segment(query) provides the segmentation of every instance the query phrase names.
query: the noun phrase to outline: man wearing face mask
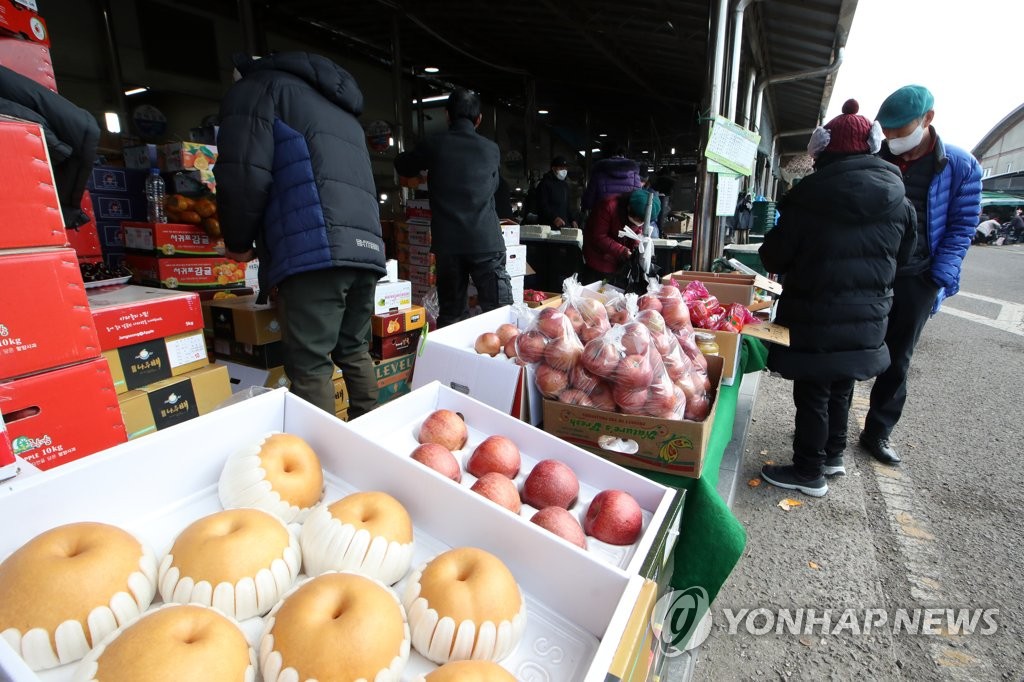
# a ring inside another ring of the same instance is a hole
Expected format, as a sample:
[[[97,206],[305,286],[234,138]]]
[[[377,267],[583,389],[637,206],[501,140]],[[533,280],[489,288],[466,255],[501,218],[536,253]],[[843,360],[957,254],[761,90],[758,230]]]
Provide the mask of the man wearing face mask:
[[[537,184],[537,199],[538,223],[557,229],[564,227],[577,227],[576,221],[572,219],[569,204],[569,186],[566,180],[567,176],[567,160],[561,156],[555,156],[551,162],[550,169]]]
[[[897,90],[884,100],[876,117],[886,138],[881,154],[882,158],[898,166],[903,175],[907,196],[917,211],[917,246],[910,260],[897,271],[885,341],[890,351],[891,363],[888,369],[876,379],[871,393],[869,410],[860,442],[879,462],[895,464],[902,460],[890,441],[890,434],[900,419],[907,395],[907,377],[915,346],[930,315],[937,311],[942,300],[957,293],[963,261],[975,232],[981,197],[981,169],[974,157],[960,148],[944,144],[932,126],[934,97],[927,88],[919,85],[908,85]]]

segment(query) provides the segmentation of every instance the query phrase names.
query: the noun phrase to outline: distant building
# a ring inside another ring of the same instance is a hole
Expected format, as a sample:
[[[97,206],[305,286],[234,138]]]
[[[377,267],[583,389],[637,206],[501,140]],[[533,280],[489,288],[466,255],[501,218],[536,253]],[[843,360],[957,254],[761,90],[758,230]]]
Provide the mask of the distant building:
[[[983,169],[983,179],[1018,173],[1024,170],[1024,105],[1023,103],[993,127],[972,150],[973,155],[978,159]]]

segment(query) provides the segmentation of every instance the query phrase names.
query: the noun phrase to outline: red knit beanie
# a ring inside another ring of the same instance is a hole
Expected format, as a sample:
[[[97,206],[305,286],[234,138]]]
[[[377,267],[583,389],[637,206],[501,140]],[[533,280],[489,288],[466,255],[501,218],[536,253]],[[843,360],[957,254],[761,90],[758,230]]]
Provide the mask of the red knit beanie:
[[[842,154],[865,153],[870,152],[869,137],[872,126],[871,121],[865,117],[858,115],[859,105],[855,99],[849,99],[844,103],[841,115],[835,117],[824,126],[830,133],[830,141],[824,151],[830,153]]]

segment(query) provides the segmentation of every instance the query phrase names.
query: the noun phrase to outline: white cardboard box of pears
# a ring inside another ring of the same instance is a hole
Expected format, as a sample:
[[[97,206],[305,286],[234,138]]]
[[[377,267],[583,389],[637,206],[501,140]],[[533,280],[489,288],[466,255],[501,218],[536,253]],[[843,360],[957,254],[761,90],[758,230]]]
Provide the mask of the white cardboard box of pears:
[[[489,654],[517,679],[603,680],[642,585],[641,578],[598,559],[412,460],[374,442],[390,435],[396,424],[370,438],[282,390],[258,396],[140,440],[129,442],[48,473],[8,484],[0,494],[0,517],[8,520],[0,544],[0,617],[16,621],[0,625],[0,676],[19,682],[53,682],[94,678],[96,670],[129,672],[123,679],[143,679],[130,665],[160,655],[160,667],[196,661],[210,680],[305,679],[314,675],[290,675],[287,670],[312,665],[334,667],[366,652],[384,659],[369,679],[417,680],[439,669],[436,660],[471,651]],[[389,520],[403,508],[412,543],[379,536],[354,526],[375,516],[350,504],[344,521],[339,508],[359,490],[392,502]],[[380,580],[331,571],[304,581],[308,560],[345,557],[361,568],[375,568]],[[316,458],[293,445],[273,459],[267,434],[276,430],[304,439]],[[314,486],[314,494],[307,509],[284,503],[279,492]],[[230,581],[197,577],[240,570]],[[164,605],[160,602],[204,602],[215,607]],[[35,661],[35,673],[14,650],[15,646]],[[464,408],[468,424],[480,423],[476,410]],[[43,626],[16,620],[31,611]],[[475,607],[479,625],[459,607]],[[523,443],[528,454],[539,454],[538,443]],[[180,677],[195,682],[204,678],[191,670]],[[237,677],[222,672],[227,665],[238,665]]]

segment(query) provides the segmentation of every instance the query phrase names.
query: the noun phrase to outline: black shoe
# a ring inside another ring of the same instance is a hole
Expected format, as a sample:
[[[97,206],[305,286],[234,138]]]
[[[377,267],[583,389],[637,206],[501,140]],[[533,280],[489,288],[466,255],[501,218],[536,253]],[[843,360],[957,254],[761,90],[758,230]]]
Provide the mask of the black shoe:
[[[831,455],[826,458],[824,466],[823,474],[827,477],[839,475],[845,475],[846,471],[842,454]]]
[[[878,461],[885,464],[893,465],[902,462],[901,458],[891,444],[888,438],[876,438],[868,436],[862,433],[859,439],[859,443],[863,447]]]
[[[785,489],[796,490],[810,496],[821,497],[827,494],[829,486],[822,475],[815,478],[808,478],[800,476],[793,465],[764,465],[761,471],[761,477],[770,484]]]

